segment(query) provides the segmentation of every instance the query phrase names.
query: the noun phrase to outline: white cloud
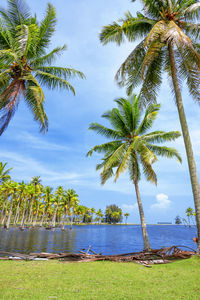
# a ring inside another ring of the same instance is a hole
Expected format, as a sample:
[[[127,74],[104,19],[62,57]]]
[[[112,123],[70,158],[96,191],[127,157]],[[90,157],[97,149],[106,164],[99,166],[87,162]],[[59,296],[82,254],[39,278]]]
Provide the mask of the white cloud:
[[[152,207],[149,208],[154,209],[159,209],[164,210],[169,208],[171,204],[171,200],[168,199],[168,196],[162,193],[160,195],[159,193],[156,197],[156,203],[150,206]]]
[[[29,147],[36,149],[54,151],[66,151],[70,149],[68,146],[66,146],[50,142],[44,140],[44,137],[42,138],[37,137],[28,133],[29,132],[23,132],[19,134],[21,135],[17,135],[16,138],[18,140],[29,145]]]
[[[0,156],[5,159],[10,161],[9,162],[9,166],[11,165],[13,168],[11,175],[12,177],[12,173],[16,174],[15,178],[18,180],[30,180],[33,175],[41,176],[43,181],[48,182],[63,182],[71,180],[75,180],[85,175],[74,172],[53,171],[44,165],[43,165],[37,160],[27,156],[23,156],[14,152],[8,152],[0,151]]]
[[[136,203],[132,205],[124,204],[121,206],[123,212],[132,212],[136,209],[138,208],[138,204]]]

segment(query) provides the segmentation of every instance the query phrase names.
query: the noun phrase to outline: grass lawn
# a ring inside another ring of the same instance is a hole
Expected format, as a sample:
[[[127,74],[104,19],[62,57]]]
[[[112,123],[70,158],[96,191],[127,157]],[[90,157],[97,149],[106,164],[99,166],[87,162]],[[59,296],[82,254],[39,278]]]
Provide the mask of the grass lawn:
[[[87,300],[88,299],[110,299],[114,300],[123,299],[123,300],[130,299],[134,300],[141,299],[153,300],[174,299],[179,300],[183,299],[200,300],[200,258],[194,257],[188,260],[178,261],[174,263],[165,265],[156,265],[151,268],[148,268],[132,263],[97,262],[85,263],[64,263],[56,261],[31,262],[19,261],[0,261],[0,300],[6,300],[10,299],[25,300],[49,300],[64,299],[68,300],[79,299]]]

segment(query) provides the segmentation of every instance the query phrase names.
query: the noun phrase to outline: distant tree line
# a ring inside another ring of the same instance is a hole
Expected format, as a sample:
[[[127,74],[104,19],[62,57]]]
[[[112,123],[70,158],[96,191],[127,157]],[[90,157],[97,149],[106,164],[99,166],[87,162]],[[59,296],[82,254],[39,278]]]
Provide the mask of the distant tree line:
[[[106,223],[113,224],[122,222],[123,218],[123,214],[122,209],[115,205],[107,206],[105,213],[105,215],[101,209],[96,210],[80,204],[79,197],[74,189],[65,189],[61,186],[57,187],[54,191],[52,187],[42,185],[40,177],[33,177],[29,183],[12,181],[9,173],[11,169],[6,169],[7,164],[0,163],[0,225],[7,229],[12,225],[18,226],[23,230],[28,226],[44,226],[49,229],[59,226],[64,230],[67,223],[69,224],[71,229],[72,224],[89,223]],[[126,213],[126,221],[129,214]]]

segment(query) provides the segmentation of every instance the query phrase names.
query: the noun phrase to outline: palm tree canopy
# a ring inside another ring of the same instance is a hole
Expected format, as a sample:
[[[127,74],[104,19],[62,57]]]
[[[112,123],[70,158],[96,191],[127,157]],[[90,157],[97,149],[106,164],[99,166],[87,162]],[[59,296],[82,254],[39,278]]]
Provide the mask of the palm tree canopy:
[[[35,120],[39,123],[41,132],[45,132],[48,128],[48,119],[44,109],[44,104],[45,98],[41,85],[51,89],[65,89],[71,91],[75,94],[75,88],[68,82],[69,78],[76,76],[84,79],[84,74],[77,70],[71,68],[54,66],[53,61],[66,50],[66,45],[55,48],[49,52],[47,52],[52,37],[55,31],[56,21],[56,12],[54,7],[50,4],[47,5],[46,14],[41,22],[38,21],[36,16],[32,17],[31,13],[24,0],[8,0],[8,10],[0,8],[0,99],[0,136],[7,127],[17,108],[21,98],[23,98],[32,112]]]
[[[111,140],[109,142],[93,147],[86,155],[91,156],[93,152],[103,153],[104,155],[101,163],[96,166],[97,170],[102,169],[101,176],[101,181],[103,185],[111,176],[115,175],[115,182],[121,173],[128,169],[132,181],[139,180],[141,175],[139,164],[142,164],[143,172],[147,179],[153,183],[157,184],[157,177],[151,165],[158,160],[157,156],[163,156],[169,158],[175,157],[181,163],[181,158],[176,149],[157,145],[157,144],[169,141],[173,141],[181,135],[179,131],[164,132],[166,131],[159,131],[149,132],[160,108],[160,104],[151,104],[145,109],[143,117],[139,105],[139,99],[135,94],[127,99],[123,98],[116,99],[117,107],[105,113],[102,117],[107,119],[113,128],[106,127],[98,123],[91,123],[89,129],[94,131]]]
[[[162,76],[163,70],[167,72],[171,80],[171,72],[169,60],[168,46],[169,42],[173,43],[177,65],[179,80],[186,80],[190,93],[196,101],[200,102],[200,79],[199,75],[200,69],[200,57],[199,53],[200,49],[199,45],[200,27],[198,21],[200,10],[200,2],[195,0],[186,1],[172,0],[157,0],[153,1],[147,0],[142,0],[143,9],[143,13],[139,12],[134,16],[128,11],[125,16],[118,21],[104,27],[100,35],[100,39],[103,44],[110,42],[114,42],[119,45],[127,39],[130,43],[140,38],[140,42],[135,48],[121,66],[116,75],[116,79],[120,86],[127,86],[127,93],[131,94],[134,88],[142,83],[142,87],[140,96],[144,103],[151,101],[155,101],[158,91],[162,81]]]
[[[1,183],[5,181],[10,180],[10,178],[11,178],[9,174],[12,169],[13,168],[6,169],[7,163],[4,163],[0,162],[0,183]]]

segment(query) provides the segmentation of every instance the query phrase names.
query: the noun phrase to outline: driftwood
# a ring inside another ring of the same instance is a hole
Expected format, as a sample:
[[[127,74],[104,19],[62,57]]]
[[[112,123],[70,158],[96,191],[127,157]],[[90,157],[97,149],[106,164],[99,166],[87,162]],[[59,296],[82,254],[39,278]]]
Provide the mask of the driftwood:
[[[81,262],[102,261],[125,262],[134,262],[142,265],[148,267],[155,264],[162,264],[169,263],[175,260],[180,259],[185,259],[189,258],[196,253],[193,249],[183,246],[171,246],[171,247],[159,249],[154,249],[150,251],[135,252],[113,255],[103,255],[100,253],[98,254],[89,247],[87,251],[79,251],[79,253],[59,253],[55,254],[42,252],[43,253],[30,253],[29,255],[10,252],[0,252],[0,260],[10,259],[15,260],[21,259],[24,260],[47,260],[54,259],[59,260],[63,262]],[[181,249],[178,247],[189,249],[190,251]],[[90,251],[93,254],[89,254]]]

